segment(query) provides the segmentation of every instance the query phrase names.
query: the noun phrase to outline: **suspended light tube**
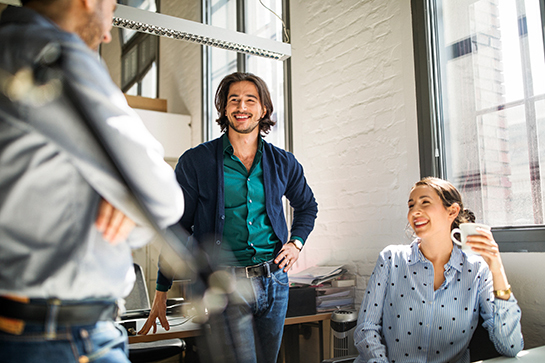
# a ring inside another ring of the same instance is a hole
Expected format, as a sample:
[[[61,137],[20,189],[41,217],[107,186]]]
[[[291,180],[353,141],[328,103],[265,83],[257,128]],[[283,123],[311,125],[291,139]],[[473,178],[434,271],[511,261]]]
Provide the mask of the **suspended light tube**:
[[[291,55],[291,45],[289,44],[217,27],[211,26],[188,20],[118,4],[114,16],[113,22],[114,26],[160,36],[187,41],[195,43],[248,54],[282,61],[288,59]]]

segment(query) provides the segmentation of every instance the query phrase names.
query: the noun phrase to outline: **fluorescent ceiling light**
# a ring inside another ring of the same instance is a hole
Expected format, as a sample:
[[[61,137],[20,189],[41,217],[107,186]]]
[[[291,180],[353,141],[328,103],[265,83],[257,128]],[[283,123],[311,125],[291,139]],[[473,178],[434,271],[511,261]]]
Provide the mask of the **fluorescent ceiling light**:
[[[114,26],[166,37],[177,39],[239,52],[283,61],[291,57],[291,44],[280,42],[243,33],[203,24],[196,22],[118,4],[114,16],[113,22]]]

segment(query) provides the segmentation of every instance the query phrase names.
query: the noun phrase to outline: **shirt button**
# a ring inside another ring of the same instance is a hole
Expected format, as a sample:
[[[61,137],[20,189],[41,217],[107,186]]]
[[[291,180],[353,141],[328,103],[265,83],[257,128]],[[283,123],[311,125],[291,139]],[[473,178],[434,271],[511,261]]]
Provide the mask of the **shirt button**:
[[[247,180],[249,183],[250,179],[250,178],[248,178]]]
[[[216,242],[217,245],[220,245],[221,243],[220,239],[219,241],[218,239]]]
[[[249,223],[248,221],[249,225],[253,225],[252,224],[251,220]]]
[[[252,201],[253,200],[249,199],[249,203],[252,203]]]
[[[220,219],[221,218],[223,221],[225,219],[225,215],[221,215]]]
[[[249,244],[251,245],[249,246],[254,247],[254,244],[252,243]]]

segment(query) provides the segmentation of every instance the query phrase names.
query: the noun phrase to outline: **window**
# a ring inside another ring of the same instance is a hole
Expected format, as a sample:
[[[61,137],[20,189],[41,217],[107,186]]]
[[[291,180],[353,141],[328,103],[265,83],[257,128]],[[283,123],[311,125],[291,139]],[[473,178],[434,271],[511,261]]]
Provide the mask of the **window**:
[[[462,192],[466,206],[476,214],[478,220],[494,227],[494,235],[503,251],[545,251],[544,199],[545,185],[545,85],[542,80],[545,75],[545,63],[541,7],[544,0],[471,0],[457,1],[435,0],[412,0],[418,104],[420,159],[422,176],[435,175],[449,180]]]
[[[126,29],[120,28],[121,35],[120,38],[122,48],[121,61],[121,88],[123,92],[130,95],[147,97],[152,98],[157,98],[158,94],[158,69],[157,64],[159,41],[157,36]],[[155,0],[123,0],[118,2],[126,5],[153,12],[157,12],[157,5]]]
[[[266,82],[271,94],[274,110],[272,118],[277,123],[266,137],[267,141],[281,148],[286,148],[286,124],[287,112],[285,92],[286,88],[285,73],[286,64],[278,61],[205,46],[203,50],[204,69],[203,104],[205,104],[204,127],[204,140],[211,140],[221,135],[220,127],[216,124],[217,114],[214,105],[214,99],[217,88],[222,79],[229,74],[237,71],[254,73]],[[215,26],[246,33],[275,40],[282,41],[283,31],[282,21],[275,16],[285,13],[281,0],[246,1],[242,0],[203,0],[203,10],[205,23]]]
[[[122,70],[121,87],[124,92],[130,95],[135,95],[153,98],[157,98],[157,61],[158,37],[153,35],[142,33],[136,33],[127,44],[122,47]]]

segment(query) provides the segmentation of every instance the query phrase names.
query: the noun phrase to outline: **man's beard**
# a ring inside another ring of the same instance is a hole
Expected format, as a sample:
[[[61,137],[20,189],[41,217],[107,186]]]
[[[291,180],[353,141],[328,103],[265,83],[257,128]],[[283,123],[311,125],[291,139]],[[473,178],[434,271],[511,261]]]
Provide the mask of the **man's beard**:
[[[249,126],[248,128],[244,129],[240,129],[234,126],[236,125],[229,119],[228,118],[228,122],[231,129],[236,132],[242,134],[249,134],[253,132],[259,125],[259,122]]]
[[[87,18],[85,22],[81,21],[78,27],[77,26],[76,32],[80,37],[93,51],[97,51],[102,41],[103,35],[103,24],[102,19],[103,17],[101,9],[101,4],[103,0],[98,0],[96,6],[95,11],[92,13],[87,15]]]

